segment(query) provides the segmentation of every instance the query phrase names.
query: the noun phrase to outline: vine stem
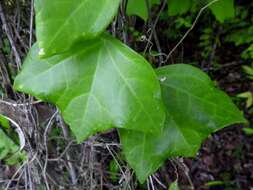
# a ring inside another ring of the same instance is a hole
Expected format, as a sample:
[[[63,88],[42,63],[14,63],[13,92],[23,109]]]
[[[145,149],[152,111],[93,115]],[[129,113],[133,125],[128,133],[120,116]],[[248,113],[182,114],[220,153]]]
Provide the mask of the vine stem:
[[[164,0],[161,8],[157,16],[156,17],[156,18],[153,25],[151,29],[151,32],[149,38],[147,40],[148,42],[144,50],[144,54],[146,53],[149,47],[149,45],[151,41],[153,35],[155,31],[155,28],[159,20],[160,16],[162,13],[162,12],[164,9],[166,5],[166,0]]]
[[[164,62],[165,63],[166,63],[174,52],[178,47],[185,39],[192,30],[193,30],[197,23],[200,17],[205,10],[209,7],[215,3],[219,1],[220,0],[214,0],[210,2],[200,9],[200,10],[192,25],[188,31],[187,29],[187,31],[184,35],[180,40],[169,53],[166,58]]]
[[[31,0],[31,8],[30,19],[29,34],[29,46],[31,49],[33,38],[33,26],[34,12],[34,0]]]

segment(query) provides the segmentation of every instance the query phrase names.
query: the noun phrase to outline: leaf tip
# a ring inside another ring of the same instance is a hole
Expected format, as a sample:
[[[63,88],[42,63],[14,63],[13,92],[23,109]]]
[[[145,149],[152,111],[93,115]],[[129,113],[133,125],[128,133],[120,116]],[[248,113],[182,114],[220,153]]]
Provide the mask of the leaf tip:
[[[144,184],[146,180],[148,177],[149,176],[142,176],[136,175],[137,178],[140,183],[140,184]]]

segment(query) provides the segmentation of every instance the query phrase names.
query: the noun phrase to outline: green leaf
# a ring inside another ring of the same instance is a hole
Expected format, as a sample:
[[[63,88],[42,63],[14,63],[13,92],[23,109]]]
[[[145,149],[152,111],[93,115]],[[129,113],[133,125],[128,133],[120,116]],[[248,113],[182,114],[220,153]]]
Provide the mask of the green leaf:
[[[249,44],[253,42],[253,26],[251,26],[249,27],[231,31],[231,33],[226,35],[225,39],[227,42],[231,42],[235,43],[236,47],[237,46],[245,44]]]
[[[140,17],[141,18],[146,21],[148,18],[148,10],[146,2],[146,0],[128,0],[127,9],[127,15],[136,15]],[[160,1],[158,0],[149,0],[149,3],[151,7],[156,4],[160,4]]]
[[[224,181],[210,181],[204,184],[206,185],[204,186],[213,187],[226,185]]]
[[[32,48],[26,60],[22,71],[18,76],[15,81],[14,87],[18,90],[31,94],[40,99],[51,102],[57,105],[63,115],[64,119],[70,126],[79,141],[80,142],[96,132],[104,131],[116,127],[129,129],[146,132],[151,132],[160,131],[164,123],[165,115],[161,95],[161,90],[154,71],[150,65],[145,59],[122,43],[108,35],[104,35],[96,39],[89,41],[81,42],[75,45],[70,52],[52,57],[47,59],[39,59],[37,44]]]
[[[23,160],[25,159],[25,153],[19,151],[19,147],[6,135],[2,129],[0,129],[0,160],[4,160],[8,165],[13,165],[17,163],[20,159]]]
[[[126,159],[130,165],[135,171],[140,182],[144,182],[146,178],[159,168],[168,157],[182,156],[191,157],[195,156],[203,140],[208,137],[211,133],[231,124],[236,123],[246,122],[241,113],[232,102],[230,98],[224,93],[214,87],[213,83],[207,75],[200,70],[192,66],[183,64],[175,64],[158,69],[157,74],[161,82],[163,98],[167,109],[167,117],[164,129],[159,135],[153,134],[143,134],[132,131],[120,130],[120,137]]]
[[[2,115],[0,113],[0,125],[5,129],[9,129],[10,127],[9,121]]]
[[[113,0],[113,2],[110,0],[71,0],[67,1],[59,0],[35,0],[36,18],[36,34],[38,42],[40,49],[40,55],[44,57],[48,57],[57,53],[66,51],[70,48],[74,41],[77,41],[79,38],[88,39],[94,38],[104,31],[111,21],[116,14],[121,0]]]
[[[219,0],[210,6],[210,8],[212,12],[218,21],[223,22],[227,19],[232,18],[235,16],[234,0]],[[210,2],[213,0],[209,0]]]
[[[252,67],[246,65],[242,66],[242,67],[244,71],[249,77],[249,78],[253,80],[253,67]]]
[[[253,128],[247,127],[245,127],[242,129],[245,134],[249,136],[252,136],[253,134]]]
[[[168,190],[180,190],[178,184],[177,180],[173,182],[170,186]]]
[[[250,108],[253,104],[253,93],[249,91],[245,92],[244,92],[237,95],[237,97],[242,98],[243,98],[247,99],[246,104],[246,108]]]
[[[190,10],[191,7],[193,2],[191,1],[193,0],[180,0],[180,2],[177,0],[168,0],[168,12],[169,16],[172,16],[181,15],[185,13]]]
[[[117,162],[113,159],[114,160],[111,160],[109,164],[110,178],[113,182],[116,182],[117,181],[119,177],[118,176],[119,170],[120,172],[120,167],[119,167]]]

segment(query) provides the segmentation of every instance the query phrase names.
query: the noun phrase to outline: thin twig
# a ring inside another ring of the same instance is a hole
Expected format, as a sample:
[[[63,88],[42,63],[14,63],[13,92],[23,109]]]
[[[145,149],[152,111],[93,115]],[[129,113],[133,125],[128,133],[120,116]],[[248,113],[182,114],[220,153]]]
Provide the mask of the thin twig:
[[[1,2],[0,3],[0,16],[3,27],[3,29],[4,29],[8,39],[11,45],[13,52],[15,56],[16,64],[17,62],[18,69],[20,69],[21,65],[21,58],[19,54],[15,43],[14,42],[13,38],[8,25],[7,24],[6,18],[4,12],[3,13],[3,8]]]
[[[29,36],[29,46],[31,49],[33,37],[33,25],[34,11],[34,0],[31,0],[31,8],[30,21]]]
[[[10,180],[9,181],[5,188],[5,190],[9,190],[9,188],[11,184],[14,180],[14,179],[18,174],[24,167],[27,163],[27,161],[23,163],[14,174]]]
[[[153,30],[153,34],[154,38],[158,53],[159,53],[158,58],[159,56],[159,65],[160,67],[163,61],[162,51],[161,48],[158,36],[157,35],[156,29],[154,26]],[[148,11],[148,18],[149,18],[148,22],[148,26],[151,26],[152,28],[151,15],[151,6],[149,0],[145,0]],[[150,50],[149,52],[151,52]],[[150,49],[151,51],[151,48]]]
[[[44,132],[44,143],[46,155],[45,161],[43,169],[43,175],[45,182],[47,190],[50,190],[49,185],[47,181],[47,177],[46,173],[48,160],[48,155],[47,140],[47,134],[52,124],[52,122],[55,117],[58,113],[58,111],[56,111],[52,116],[49,121]]]
[[[41,100],[36,101],[32,102],[22,103],[18,104],[20,103],[13,103],[3,100],[0,99],[0,103],[1,103],[11,106],[15,107],[22,106],[28,106],[38,104],[42,102]]]
[[[72,145],[74,142],[74,140],[71,140],[65,148],[63,152],[56,158],[49,158],[48,161],[59,161],[61,158],[62,160],[62,158],[66,153]],[[69,160],[71,159],[66,158]]]
[[[37,154],[35,154],[32,159],[28,161],[29,160],[24,161],[24,162],[17,170],[11,178],[5,188],[5,190],[9,190],[9,188],[11,184],[11,182],[16,181],[14,179],[22,169],[23,168],[28,164],[28,165],[32,163],[36,158],[37,160]]]
[[[174,52],[178,47],[185,39],[192,30],[193,30],[197,23],[199,19],[203,12],[204,11],[213,4],[219,1],[220,0],[214,0],[210,2],[200,9],[200,10],[191,27],[187,31],[184,35],[180,40],[169,53],[166,58],[164,62],[165,63],[166,63]]]
[[[68,166],[71,179],[73,185],[76,185],[77,183],[77,177],[74,166],[73,165],[71,162],[67,162]],[[60,119],[60,123],[63,133],[64,138],[67,139],[69,138],[69,133],[67,127],[64,122],[61,116]],[[66,151],[66,156],[67,160],[71,160],[71,158],[70,154]]]
[[[156,17],[156,18],[152,27],[151,28],[151,32],[147,41],[148,41],[148,42],[144,50],[144,54],[146,53],[149,47],[149,42],[150,42],[152,38],[154,33],[154,29],[155,29],[160,17],[160,16],[162,13],[166,5],[167,1],[165,0],[164,0],[161,8],[157,16]]]
[[[106,147],[110,154],[113,158],[116,164],[119,168],[119,169],[123,176],[126,181],[128,181],[126,176],[120,164],[114,154],[111,150],[109,146],[106,146]]]
[[[195,190],[195,188],[190,176],[189,171],[190,171],[188,167],[184,162],[183,158],[180,158],[175,160],[178,166],[181,168],[185,175],[189,183],[190,187],[189,186],[190,190]]]
[[[153,181],[152,176],[149,176],[149,182],[151,186],[152,190],[155,190],[155,187]]]
[[[156,180],[156,181],[162,188],[167,189],[167,187],[157,178],[155,174],[151,176]]]

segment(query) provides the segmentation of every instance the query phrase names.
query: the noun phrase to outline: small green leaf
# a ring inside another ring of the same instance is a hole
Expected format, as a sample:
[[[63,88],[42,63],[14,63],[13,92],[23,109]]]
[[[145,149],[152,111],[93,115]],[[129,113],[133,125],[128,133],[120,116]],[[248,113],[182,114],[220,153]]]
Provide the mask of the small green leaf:
[[[218,21],[223,22],[227,19],[233,18],[235,15],[234,0],[219,0],[210,6],[210,8],[212,12]],[[213,0],[209,0],[210,3]]]
[[[116,182],[118,179],[118,174],[120,170],[120,169],[117,162],[113,159],[114,160],[111,160],[109,165],[110,177],[113,182]]]
[[[4,160],[8,165],[13,165],[17,163],[18,163],[19,160],[24,160],[26,157],[24,152],[20,152],[19,149],[19,147],[6,135],[2,129],[0,129],[0,160]]]
[[[191,7],[193,2],[191,1],[193,0],[180,0],[180,2],[177,0],[168,0],[168,12],[169,16],[172,16],[181,15],[185,13],[190,10]]]
[[[2,49],[4,53],[9,54],[10,54],[11,50],[11,46],[9,41],[8,38],[4,38],[3,41],[3,45]]]
[[[246,108],[248,108],[252,106],[253,104],[253,93],[248,91],[246,92],[244,92],[237,95],[237,97],[242,98],[243,98],[247,99],[246,104]]]
[[[208,137],[211,133],[231,124],[247,122],[243,117],[241,113],[226,94],[214,87],[213,83],[207,75],[200,70],[192,66],[183,64],[175,64],[158,69],[157,72],[159,78],[161,82],[163,98],[167,109],[167,117],[164,129],[160,135],[154,134],[143,134],[131,131],[124,130],[120,130],[120,137],[126,159],[130,165],[135,171],[140,182],[144,182],[146,178],[159,168],[168,157],[184,156],[189,157],[195,156],[203,140]]]
[[[168,190],[180,190],[178,184],[177,180],[173,182],[170,186]]]
[[[130,129],[145,132],[151,132],[160,131],[163,126],[165,117],[160,87],[153,69],[145,59],[122,43],[108,35],[104,35],[96,39],[89,41],[81,42],[75,45],[70,52],[52,57],[47,59],[40,59],[38,55],[38,50],[37,44],[33,47],[25,61],[23,69],[16,79],[14,86],[17,90],[31,94],[40,99],[56,104],[62,113],[65,120],[70,126],[77,138],[79,142],[96,133],[116,127]]]
[[[253,26],[249,26],[251,27],[239,29],[231,31],[231,33],[226,35],[225,39],[227,42],[231,42],[235,43],[236,47],[237,46],[245,44],[249,44],[253,42]]]
[[[252,136],[253,134],[253,128],[247,127],[245,127],[242,129],[245,134],[249,136]]]
[[[205,182],[205,186],[212,187],[218,186],[222,186],[226,184],[225,183],[224,181],[210,181],[206,183]]]
[[[10,127],[9,121],[2,115],[0,113],[0,125],[5,129],[9,129]]]
[[[40,55],[44,57],[48,57],[55,54],[68,50],[73,43],[80,38],[87,39],[93,38],[97,36],[104,31],[111,21],[116,14],[121,0],[113,0],[113,2],[110,0],[70,0],[66,1],[60,0],[35,0],[36,18],[36,34],[38,42],[40,49]]]
[[[127,9],[127,15],[136,15],[140,17],[141,18],[146,21],[148,18],[148,10],[146,2],[146,0],[128,0]],[[151,7],[156,4],[158,4],[161,2],[158,0],[149,0],[149,3]]]
[[[244,71],[249,77],[250,78],[253,80],[253,67],[247,66],[246,65],[242,67]]]

